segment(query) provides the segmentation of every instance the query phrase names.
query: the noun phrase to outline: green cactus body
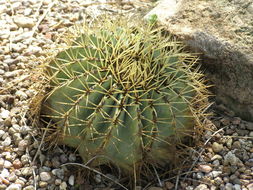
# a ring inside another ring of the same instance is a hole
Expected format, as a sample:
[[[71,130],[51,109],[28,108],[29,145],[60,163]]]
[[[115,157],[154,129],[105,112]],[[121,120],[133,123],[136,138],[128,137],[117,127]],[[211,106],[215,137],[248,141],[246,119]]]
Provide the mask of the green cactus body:
[[[191,135],[195,126],[199,123],[199,115],[206,105],[205,101],[206,95],[206,88],[202,83],[202,75],[191,68],[197,58],[186,53],[182,53],[182,45],[170,38],[161,36],[159,30],[155,31],[148,27],[128,27],[126,23],[122,25],[109,22],[101,29],[87,29],[80,33],[78,37],[74,38],[68,48],[58,53],[45,67],[45,72],[50,84],[50,90],[43,103],[41,113],[42,117],[51,119],[59,136],[59,142],[78,149],[85,162],[97,155],[104,155],[95,160],[95,165],[104,164],[112,162],[127,171],[132,171],[136,167],[147,160],[155,163],[168,162],[169,154],[176,154],[169,151],[176,146],[187,135]]]

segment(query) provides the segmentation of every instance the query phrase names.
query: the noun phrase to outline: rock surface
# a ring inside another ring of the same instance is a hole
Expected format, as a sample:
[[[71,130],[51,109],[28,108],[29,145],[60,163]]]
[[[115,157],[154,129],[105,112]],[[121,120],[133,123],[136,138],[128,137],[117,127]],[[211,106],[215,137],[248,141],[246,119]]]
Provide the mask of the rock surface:
[[[202,53],[201,59],[203,67],[207,72],[208,79],[214,83],[214,91],[217,102],[222,102],[227,107],[233,110],[234,114],[239,116],[246,120],[253,121],[253,45],[253,25],[252,21],[253,13],[252,9],[253,3],[251,0],[247,0],[243,1],[239,0],[215,0],[211,1],[193,0],[162,0],[148,15],[156,14],[162,25],[165,25],[168,30],[183,40],[190,48],[193,51]]]

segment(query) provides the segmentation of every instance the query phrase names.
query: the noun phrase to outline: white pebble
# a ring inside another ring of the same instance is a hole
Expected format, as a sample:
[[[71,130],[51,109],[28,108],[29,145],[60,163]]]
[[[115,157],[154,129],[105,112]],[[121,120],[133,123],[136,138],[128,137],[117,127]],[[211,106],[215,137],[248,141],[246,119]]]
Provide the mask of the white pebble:
[[[47,181],[51,180],[51,174],[48,172],[41,172],[40,175],[40,179],[43,181]]]
[[[8,118],[10,114],[11,113],[7,110],[3,109],[1,111],[0,117],[4,119]]]
[[[14,23],[16,24],[20,27],[27,28],[32,28],[35,24],[34,20],[31,18],[23,16],[18,16],[14,18]]]
[[[11,143],[11,139],[8,135],[2,143],[2,146],[6,146],[5,147],[10,145]]]
[[[74,184],[74,175],[71,175],[68,180],[68,182],[72,187]]]
[[[12,163],[10,161],[6,160],[4,162],[4,167],[8,169],[10,169],[12,167]]]
[[[12,184],[5,190],[21,190],[22,188],[23,187],[19,184]]]

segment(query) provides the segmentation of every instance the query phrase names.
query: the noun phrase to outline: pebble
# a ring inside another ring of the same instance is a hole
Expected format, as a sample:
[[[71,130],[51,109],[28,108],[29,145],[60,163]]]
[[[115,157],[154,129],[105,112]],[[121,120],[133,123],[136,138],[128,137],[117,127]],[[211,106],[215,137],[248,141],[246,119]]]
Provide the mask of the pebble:
[[[247,185],[248,190],[253,190],[253,182],[251,182],[251,183]]]
[[[41,172],[40,175],[40,179],[43,181],[50,181],[51,179],[51,173],[47,172]]]
[[[225,188],[225,190],[233,190],[233,184],[229,183],[226,183]]]
[[[57,186],[61,184],[62,180],[60,179],[56,179],[55,181],[55,185],[57,185]]]
[[[238,160],[239,160],[235,155],[235,153],[234,155],[231,151],[227,153],[224,157],[224,165],[229,165],[229,164],[233,166],[237,165]]]
[[[241,190],[241,185],[237,184],[236,184],[233,186],[234,190]]]
[[[52,174],[56,176],[61,179],[64,179],[64,170],[62,169],[53,169],[52,172]]]
[[[67,188],[67,183],[65,181],[61,183],[59,187],[60,187],[61,190],[66,190]]]
[[[221,175],[222,173],[222,171],[214,171],[210,172],[207,176],[211,176],[209,177],[215,178]]]
[[[97,174],[95,176],[95,182],[97,183],[101,183],[102,182],[102,178],[101,175]]]
[[[212,167],[211,167],[208,165],[199,165],[198,168],[201,172],[208,173],[212,171]]]
[[[13,171],[9,176],[8,179],[9,181],[13,182],[17,180],[17,177]]]
[[[18,144],[18,150],[21,151],[25,151],[27,146],[29,145],[29,142],[26,140],[21,140]]]
[[[24,15],[27,16],[28,16],[32,13],[32,9],[30,8],[26,8],[24,11]]]
[[[2,108],[1,110],[0,117],[1,118],[5,119],[9,117],[10,113],[9,111]]]
[[[21,158],[21,163],[24,165],[28,164],[30,159],[31,158],[27,155],[22,155]]]
[[[35,187],[31,185],[28,186],[23,189],[24,190],[35,190]]]
[[[206,184],[201,184],[197,186],[194,190],[209,190],[209,189]]]
[[[68,180],[68,182],[72,187],[74,184],[74,175],[71,175]]]
[[[218,153],[222,151],[223,149],[223,145],[216,142],[215,141],[212,145],[212,148],[215,153]]]
[[[4,167],[8,169],[10,169],[12,166],[13,165],[10,161],[6,160],[4,162]]]
[[[39,187],[43,188],[48,186],[48,183],[44,181],[40,181],[39,183]]]
[[[6,5],[2,4],[4,5],[0,5],[0,14],[7,12],[8,9]]]
[[[11,139],[8,135],[8,138],[7,136],[3,142],[2,141],[2,146],[5,146],[6,147],[11,145]]]
[[[34,173],[33,172],[32,168],[28,167],[25,167],[21,169],[21,171],[22,175],[26,176],[30,176]]]
[[[12,184],[5,189],[7,190],[21,190],[22,188],[23,187],[19,184]]]
[[[22,167],[22,162],[21,161],[17,159],[18,160],[14,160],[13,163],[13,167],[16,169],[18,169]]]
[[[23,16],[18,16],[14,18],[14,23],[18,25],[17,26],[25,28],[32,28],[35,24],[34,20],[31,18]]]

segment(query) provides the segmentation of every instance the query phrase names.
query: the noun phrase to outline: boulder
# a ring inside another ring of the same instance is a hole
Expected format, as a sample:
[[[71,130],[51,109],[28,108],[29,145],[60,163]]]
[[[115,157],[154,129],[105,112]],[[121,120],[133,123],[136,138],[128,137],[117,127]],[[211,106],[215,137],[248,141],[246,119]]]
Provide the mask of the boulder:
[[[156,14],[159,22],[171,33],[175,35],[185,42],[191,51],[201,53],[201,63],[206,73],[207,78],[214,84],[213,90],[216,97],[216,101],[223,104],[234,112],[238,116],[246,120],[253,121],[253,19],[253,4],[252,0],[214,0],[210,1],[196,0],[161,0],[155,8],[148,13],[147,18],[151,15]]]

